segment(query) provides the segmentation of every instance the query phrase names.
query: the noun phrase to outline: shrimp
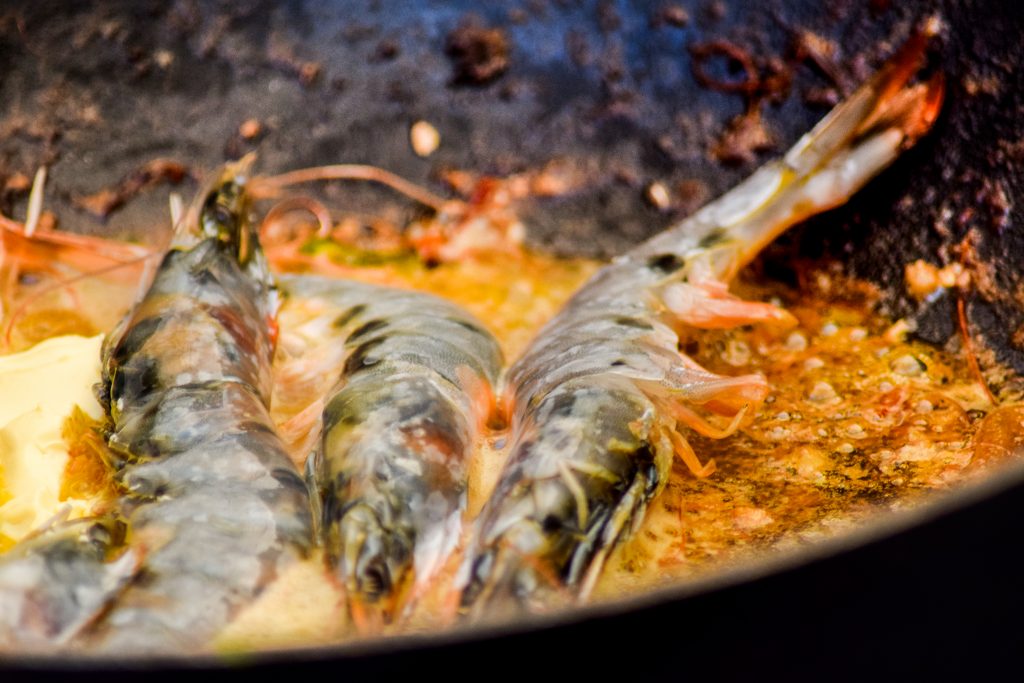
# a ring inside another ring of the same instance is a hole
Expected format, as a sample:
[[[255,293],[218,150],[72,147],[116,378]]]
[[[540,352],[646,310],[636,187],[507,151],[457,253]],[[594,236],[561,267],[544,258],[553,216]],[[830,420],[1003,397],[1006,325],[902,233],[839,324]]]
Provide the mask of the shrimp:
[[[676,453],[697,477],[712,473],[714,462],[702,465],[683,434],[683,427],[717,439],[731,435],[766,396],[770,388],[761,374],[731,377],[712,374],[678,351],[680,336],[686,327],[723,328],[752,323],[791,324],[792,316],[772,304],[742,301],[728,293],[726,282],[762,248],[789,227],[811,215],[840,205],[928,130],[938,114],[943,94],[941,74],[914,85],[933,27],[916,34],[880,71],[799,141],[783,158],[765,165],[744,182],[688,218],[618,258],[595,274],[544,328],[508,372],[506,387],[513,400],[511,451],[494,492],[481,513],[456,580],[462,612],[474,618],[508,609],[545,610],[560,602],[588,597],[614,544],[641,523],[648,504],[663,488]],[[695,407],[730,420],[726,426],[716,426]]]
[[[39,648],[65,644],[99,615],[116,596],[135,573],[138,563],[137,554],[130,550],[119,553],[124,535],[124,524],[111,517],[80,519],[55,525],[22,542],[0,557],[0,648]]]
[[[281,279],[283,291],[320,310],[318,317],[303,326],[307,332],[328,341],[339,376],[322,412],[322,429],[311,469],[322,504],[322,532],[328,562],[345,588],[353,620],[365,630],[400,615],[425,590],[459,540],[467,497],[468,464],[476,439],[493,408],[493,389],[504,361],[496,340],[470,315],[451,303],[426,294],[360,283],[302,276]]]
[[[99,622],[82,639],[96,650],[123,653],[184,651],[203,647],[276,577],[307,556],[313,544],[310,502],[304,481],[290,460],[268,414],[277,297],[254,230],[249,226],[244,181],[245,163],[228,167],[209,191],[200,195],[144,296],[105,342],[101,394],[110,419],[109,445],[119,466],[120,509],[130,525],[130,544],[145,555],[140,574]]]

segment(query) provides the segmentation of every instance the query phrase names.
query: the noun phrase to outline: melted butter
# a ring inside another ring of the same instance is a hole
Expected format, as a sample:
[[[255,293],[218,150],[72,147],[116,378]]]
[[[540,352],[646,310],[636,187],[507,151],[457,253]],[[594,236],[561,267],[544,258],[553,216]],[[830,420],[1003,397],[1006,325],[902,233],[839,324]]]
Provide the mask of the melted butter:
[[[62,431],[65,420],[77,406],[91,418],[98,419],[103,413],[92,391],[92,386],[99,379],[101,337],[62,336],[48,339],[25,351],[0,357],[0,501],[0,544],[11,544],[47,521],[66,503],[72,517],[84,514],[91,506],[87,499],[65,498],[61,495],[62,480],[69,458]]]

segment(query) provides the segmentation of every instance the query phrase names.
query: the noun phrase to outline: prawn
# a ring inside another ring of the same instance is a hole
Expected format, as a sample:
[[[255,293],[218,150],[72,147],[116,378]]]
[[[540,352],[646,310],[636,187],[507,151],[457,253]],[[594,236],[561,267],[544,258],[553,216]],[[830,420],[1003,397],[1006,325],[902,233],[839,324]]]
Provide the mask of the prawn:
[[[256,235],[248,220],[248,201],[244,187],[246,162],[227,167],[208,192],[201,193],[141,300],[105,340],[100,395],[110,418],[109,445],[120,468],[116,478],[124,493],[118,505],[131,530],[130,544],[145,556],[138,577],[81,640],[96,650],[119,652],[168,652],[202,648],[277,576],[307,556],[313,546],[310,501],[303,479],[290,460],[268,414],[277,296]]]
[[[318,313],[298,330],[325,343],[332,360],[318,366],[317,376],[338,377],[323,406],[322,424],[310,469],[322,505],[321,528],[328,563],[346,591],[350,614],[363,631],[402,614],[427,587],[459,541],[467,498],[469,460],[478,436],[493,409],[493,389],[504,362],[497,341],[480,323],[456,305],[431,295],[351,281],[297,276],[281,278],[282,291]]]
[[[592,589],[614,544],[641,522],[649,502],[663,489],[675,453],[697,477],[711,474],[714,463],[701,464],[686,439],[683,427],[716,439],[731,435],[770,391],[763,375],[723,376],[709,372],[679,352],[680,335],[686,327],[723,328],[752,323],[791,324],[789,313],[767,303],[744,302],[728,293],[726,282],[776,236],[805,218],[841,204],[932,127],[944,95],[941,74],[913,85],[909,82],[920,72],[928,37],[938,28],[934,24],[915,34],[893,58],[781,158],[760,168],[750,178],[680,223],[645,242],[598,271],[545,327],[509,370],[505,386],[513,402],[511,451],[495,490],[480,515],[456,579],[462,612],[474,618],[506,609],[544,610],[565,599],[585,599]],[[694,408],[729,419],[726,427],[716,426]]]
[[[76,519],[55,524],[24,540],[0,557],[0,648],[38,648],[65,644],[97,617],[135,574],[139,558],[132,549],[121,552],[125,529],[123,523],[111,517]]]

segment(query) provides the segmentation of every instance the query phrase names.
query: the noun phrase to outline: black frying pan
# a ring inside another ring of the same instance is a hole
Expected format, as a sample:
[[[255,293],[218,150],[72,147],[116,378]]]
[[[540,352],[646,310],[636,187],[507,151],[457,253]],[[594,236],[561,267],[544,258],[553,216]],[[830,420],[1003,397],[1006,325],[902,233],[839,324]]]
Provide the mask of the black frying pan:
[[[794,230],[766,253],[759,267],[785,278],[793,258],[838,259],[848,271],[882,285],[889,314],[914,318],[921,338],[942,345],[958,335],[952,295],[922,306],[907,297],[902,288],[903,266],[920,257],[935,263],[962,260],[980,285],[965,295],[967,319],[986,363],[1024,371],[1024,230],[1020,229],[1024,154],[1024,21],[1010,2],[850,0],[749,3],[538,0],[502,3],[341,0],[333,2],[36,2],[0,6],[0,180],[50,165],[47,201],[68,230],[153,240],[136,226],[164,224],[166,192],[144,192],[102,221],[75,205],[74,199],[113,185],[155,157],[174,158],[199,171],[255,148],[265,172],[340,161],[376,164],[443,191],[436,174],[447,165],[500,175],[567,159],[589,175],[583,190],[521,207],[533,241],[557,252],[606,256],[622,251],[736,182],[811,126],[833,98],[877,66],[922,15],[937,11],[948,26],[936,57],[948,77],[947,104],[933,134],[846,206]],[[437,672],[438,676],[549,673],[743,677],[780,674],[845,678],[907,673],[965,673],[1019,659],[1024,650],[1024,589],[1016,524],[1024,517],[1024,469],[1014,467],[907,517],[897,517],[806,553],[655,595],[489,630],[253,656],[227,670],[251,678],[253,667],[291,676]],[[0,663],[0,675],[54,673],[67,668],[114,676],[165,675],[177,668],[220,668],[224,662],[202,658],[165,662],[13,661]],[[770,145],[721,150],[722,132],[758,99]],[[370,187],[335,189],[330,201],[359,210],[411,211],[402,201]],[[423,117],[442,131],[439,153],[423,161],[408,149],[408,126]],[[671,189],[672,206],[659,210],[644,199],[644,187],[656,179]],[[6,212],[24,211],[24,195],[4,190],[0,199]],[[1020,391],[1011,375],[989,376],[994,388],[1012,396]],[[262,133],[247,141],[237,129],[249,117],[262,121]],[[832,60],[816,59],[814,35],[837,48]]]

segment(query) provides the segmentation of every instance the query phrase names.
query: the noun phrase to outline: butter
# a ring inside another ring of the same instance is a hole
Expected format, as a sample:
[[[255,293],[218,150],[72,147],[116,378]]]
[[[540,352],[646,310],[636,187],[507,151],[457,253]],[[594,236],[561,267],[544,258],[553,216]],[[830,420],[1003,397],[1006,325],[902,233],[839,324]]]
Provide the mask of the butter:
[[[48,339],[25,351],[0,357],[0,540],[17,541],[52,517],[66,504],[72,518],[86,514],[92,503],[86,500],[60,500],[61,481],[68,461],[67,448],[61,436],[62,425],[76,404],[94,420],[102,416],[102,409],[93,393],[93,385],[100,379],[100,358],[102,335],[87,338],[69,335]]]

